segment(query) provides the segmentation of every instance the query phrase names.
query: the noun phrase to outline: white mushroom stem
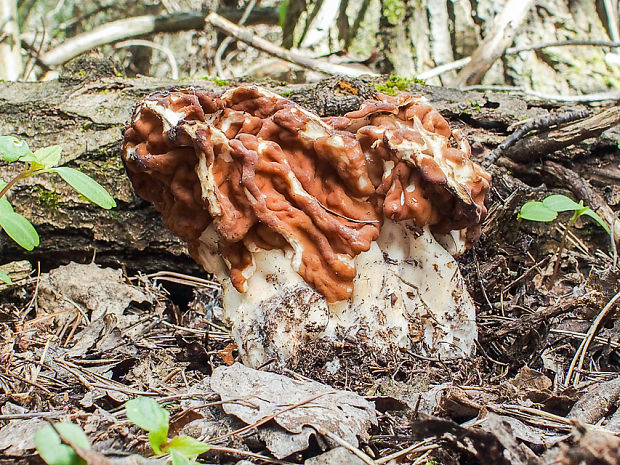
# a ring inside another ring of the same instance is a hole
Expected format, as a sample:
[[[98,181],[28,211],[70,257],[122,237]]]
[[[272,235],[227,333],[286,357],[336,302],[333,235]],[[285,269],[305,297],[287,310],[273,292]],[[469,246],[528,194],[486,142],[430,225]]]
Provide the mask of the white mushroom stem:
[[[246,293],[238,293],[228,277],[228,268],[218,252],[217,235],[211,225],[201,236],[198,257],[201,264],[216,275],[223,287],[223,320],[231,326],[244,363],[256,368],[274,357],[280,361],[295,360],[302,345],[315,340],[335,342],[346,336],[370,344],[376,353],[385,353],[401,349],[414,349],[417,353],[445,358],[472,355],[477,335],[474,304],[468,293],[454,258],[438,243],[427,229],[416,231],[409,225],[386,220],[379,237],[368,252],[361,253],[355,260],[357,274],[351,299],[328,304],[324,297],[313,290],[293,268],[290,259],[280,250],[258,250],[252,253],[256,269],[249,279]]]

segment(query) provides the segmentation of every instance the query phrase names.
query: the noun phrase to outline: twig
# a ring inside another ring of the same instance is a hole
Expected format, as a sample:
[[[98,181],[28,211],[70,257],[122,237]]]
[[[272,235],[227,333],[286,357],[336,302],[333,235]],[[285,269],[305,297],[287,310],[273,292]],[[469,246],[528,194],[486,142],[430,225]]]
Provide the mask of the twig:
[[[170,65],[171,71],[171,78],[175,80],[179,78],[178,66],[175,58],[173,53],[169,48],[151,41],[145,40],[136,39],[134,40],[129,40],[117,43],[115,46],[116,49],[127,47],[138,46],[148,47],[159,51],[163,53],[167,58]]]
[[[230,437],[236,435],[240,434],[251,429],[256,428],[261,425],[270,421],[277,416],[281,414],[299,407],[309,403],[323,396],[336,393],[338,391],[328,391],[313,396],[307,399],[295,404],[291,405],[280,410],[252,424],[239,429],[229,433],[219,436],[215,438],[201,438],[201,440],[207,440],[212,442]]]
[[[620,297],[620,293],[618,291],[601,311],[591,325],[585,337],[576,352],[571,362],[565,379],[567,385],[571,382],[571,378],[575,372],[573,384],[574,388],[578,385],[580,378],[580,372],[582,368],[588,348],[598,331],[600,325],[604,319],[613,307],[615,303]]]
[[[365,224],[380,223],[380,221],[378,220],[359,220],[348,217],[332,210],[327,207],[317,200],[316,199],[317,202],[325,211],[338,217],[354,223],[361,224]]]
[[[505,50],[504,55],[514,55],[526,51],[538,50],[551,47],[574,46],[595,46],[616,48],[620,46],[620,42],[608,41],[580,40],[569,40],[571,41],[549,42],[519,47],[510,47]],[[417,79],[426,80],[430,79],[434,77],[453,70],[462,68],[471,62],[471,57],[467,57],[447,63],[446,63],[421,73],[416,76]]]
[[[377,465],[377,463],[370,457],[359,449],[340,437],[333,433],[329,431],[319,427],[318,432],[327,437],[341,446],[345,448],[355,455],[368,465]]]
[[[591,137],[596,137],[606,130],[615,126],[620,123],[620,107],[616,106],[603,110],[589,117],[565,126],[555,129],[544,130],[540,132],[523,138],[507,149],[504,155],[513,160],[519,162],[530,162],[543,156],[574,144]]]
[[[620,47],[620,43],[616,38],[612,41],[588,40],[573,40],[550,42],[545,42],[538,44],[507,48],[506,53],[511,55],[520,53],[526,51],[538,50],[553,47],[576,46],[595,46],[615,48]]]
[[[614,213],[613,221],[610,225],[610,239],[612,250],[612,271],[616,270],[618,261],[618,250],[616,242],[620,242],[620,237],[617,233],[616,227],[620,224],[620,220],[618,218],[618,214]]]
[[[162,32],[175,32],[189,30],[201,30],[206,26],[204,12],[196,12],[182,12],[165,15],[148,15],[122,19],[105,24],[66,40],[59,46],[48,51],[39,58],[38,63],[47,68],[59,66],[79,55],[99,46],[131,38]],[[251,23],[277,24],[277,10],[273,8],[263,8],[255,10]],[[234,20],[239,17],[239,10],[223,8],[218,10],[223,16]],[[22,41],[29,42],[30,35],[22,35]]]
[[[32,412],[20,414],[8,414],[0,415],[0,421],[12,420],[21,419],[44,418],[57,418],[65,415],[68,413],[65,411],[61,412]]]
[[[37,265],[37,273],[35,289],[33,295],[25,309],[24,308],[23,313],[20,313],[20,317],[24,320],[36,302],[39,290],[41,269],[40,267],[40,263],[38,260]]]
[[[523,93],[545,100],[551,100],[556,101],[577,103],[582,102],[595,102],[612,100],[616,100],[620,99],[620,91],[601,92],[581,95],[568,96],[561,95],[547,94],[531,90],[524,90]]]
[[[490,32],[479,45],[472,55],[471,60],[458,74],[454,80],[450,84],[451,87],[462,87],[468,85],[479,83],[495,61],[503,55],[505,51],[511,43],[520,26],[534,2],[534,0],[508,0],[500,13],[494,18],[492,27]]]
[[[43,364],[49,348],[50,342],[51,341],[47,340],[38,365],[36,365],[35,371],[33,376],[31,380],[31,382],[35,385],[42,366]]]
[[[533,130],[547,129],[585,118],[590,115],[588,110],[579,110],[577,111],[569,111],[533,119],[521,125],[497,147],[492,151],[485,161],[485,167],[495,163],[500,156],[508,149],[514,145],[520,140],[529,132]]]
[[[424,440],[416,443],[402,450],[393,453],[384,457],[380,458],[374,461],[378,465],[382,465],[396,459],[413,452],[429,452],[437,448],[438,444],[434,443],[435,438],[428,438]]]
[[[620,40],[620,33],[618,29],[618,6],[617,2],[612,2],[612,0],[603,0],[604,7],[605,11],[608,21],[608,29],[612,40],[616,41]]]
[[[229,45],[232,41],[231,37],[227,35],[221,43],[216,51],[214,58],[214,62],[219,77],[226,78],[226,74],[223,69],[222,65],[221,58],[224,52]],[[247,5],[244,11],[242,16],[237,24],[240,26],[244,25],[257,2],[257,0],[250,0]]]
[[[527,269],[526,271],[514,280],[500,289],[502,294],[510,289],[515,285],[521,281],[532,271],[536,269],[547,261],[551,257],[547,256]]]
[[[247,451],[236,449],[211,445],[210,447],[210,451],[216,451],[228,453],[232,454],[236,454],[250,457],[265,461],[265,462],[270,463],[281,465],[294,465],[293,463],[279,460],[258,454]]]
[[[300,66],[304,68],[328,74],[340,74],[352,77],[357,77],[361,75],[368,74],[375,75],[363,70],[332,63],[304,56],[297,52],[288,50],[281,48],[266,40],[255,36],[253,32],[245,28],[240,27],[229,21],[216,13],[210,13],[206,19],[208,23],[234,38],[268,54]]]

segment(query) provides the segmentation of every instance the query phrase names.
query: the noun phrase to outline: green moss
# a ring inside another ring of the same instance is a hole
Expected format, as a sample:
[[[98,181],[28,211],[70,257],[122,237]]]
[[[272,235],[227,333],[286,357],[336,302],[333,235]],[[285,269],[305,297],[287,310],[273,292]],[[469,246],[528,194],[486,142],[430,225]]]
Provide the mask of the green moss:
[[[228,81],[223,79],[221,79],[214,77],[207,76],[205,77],[201,77],[200,79],[213,82],[214,83],[218,86],[222,87],[223,86],[228,86]]]
[[[60,200],[61,196],[54,191],[50,191],[41,187],[34,187],[33,190],[33,194],[36,195],[36,202],[40,205],[48,210],[53,212],[57,210]]]
[[[470,107],[475,110],[479,112],[482,107],[482,105],[477,101],[472,101],[468,99],[467,101]]]
[[[87,122],[82,125],[82,131],[85,131],[91,128],[92,126],[92,122]]]
[[[286,98],[290,96],[291,95],[291,91],[282,91],[284,92],[280,92],[280,94],[281,96]]]
[[[397,26],[401,23],[406,12],[406,5],[404,1],[400,0],[385,0],[381,3],[383,4],[383,9],[382,13],[387,20],[391,25]]]
[[[373,84],[377,91],[392,96],[397,95],[401,91],[407,91],[414,84],[424,84],[424,80],[415,79],[411,79],[392,75],[383,83],[375,83]]]

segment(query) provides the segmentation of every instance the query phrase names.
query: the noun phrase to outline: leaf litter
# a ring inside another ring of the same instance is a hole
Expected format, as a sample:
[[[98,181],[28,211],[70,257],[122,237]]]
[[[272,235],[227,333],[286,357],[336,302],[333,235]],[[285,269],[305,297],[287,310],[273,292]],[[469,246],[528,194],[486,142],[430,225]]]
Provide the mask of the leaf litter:
[[[119,270],[75,263],[28,277],[22,266],[7,271],[18,285],[0,288],[0,359],[0,460],[28,464],[35,456],[34,433],[51,422],[72,422],[84,428],[92,445],[83,458],[90,464],[168,463],[168,459],[153,457],[145,434],[126,419],[124,402],[143,395],[156,399],[170,411],[170,435],[186,434],[210,443],[213,449],[199,457],[199,462],[217,464],[286,463],[328,464],[473,463],[560,464],[620,464],[619,305],[608,306],[620,289],[617,272],[598,231],[590,237],[582,234],[583,224],[570,232],[556,281],[549,287],[562,227],[525,223],[516,228],[515,214],[523,199],[496,206],[478,246],[460,259],[463,273],[478,306],[479,348],[471,359],[442,359],[402,353],[369,358],[363,346],[343,342],[337,350],[317,343],[304,349],[309,354],[279,373],[269,372],[269,364],[259,371],[243,367],[228,330],[219,323],[217,284],[165,272],[129,277]],[[167,278],[194,288],[194,301],[180,305],[162,284]]]

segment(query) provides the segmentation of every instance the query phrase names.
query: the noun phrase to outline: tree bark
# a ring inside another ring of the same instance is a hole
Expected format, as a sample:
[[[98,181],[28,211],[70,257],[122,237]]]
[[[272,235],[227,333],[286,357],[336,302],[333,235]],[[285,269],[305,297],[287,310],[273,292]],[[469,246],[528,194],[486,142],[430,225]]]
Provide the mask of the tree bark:
[[[0,232],[0,264],[19,259],[39,261],[44,270],[72,260],[89,261],[96,252],[96,262],[105,265],[126,266],[129,271],[153,272],[165,269],[201,275],[202,271],[186,254],[184,245],[165,229],[159,215],[150,204],[139,199],[133,192],[120,162],[119,151],[123,128],[136,102],[147,93],[179,85],[178,82],[156,80],[148,78],[130,79],[103,77],[93,81],[64,80],[39,83],[0,83],[0,134],[17,136],[27,141],[32,149],[60,143],[64,146],[62,163],[79,169],[93,177],[111,192],[119,206],[108,212],[88,203],[58,178],[44,175],[19,183],[10,193],[9,197],[16,210],[30,219],[39,232],[42,244],[32,252],[26,252]],[[522,99],[494,93],[468,92],[415,85],[411,91],[423,94],[470,139],[475,157],[481,159],[502,140],[509,125],[523,119],[546,114],[551,109],[559,108],[557,104],[542,101],[525,103]],[[375,90],[371,81],[351,80],[343,84],[343,79],[333,78],[316,84],[283,86],[274,89],[321,115],[335,115],[358,109],[362,97],[369,97]],[[612,134],[587,143],[596,145],[598,153],[612,152],[618,135]],[[4,162],[0,167],[0,177],[6,181],[17,175],[19,163],[8,165]],[[184,81],[180,85],[184,87],[199,87],[217,91],[224,89],[209,81]],[[496,187],[502,195],[509,194],[499,181]],[[352,94],[348,84],[356,89]]]
[[[338,33],[331,33],[327,52],[338,52],[344,49],[360,57],[373,59],[378,55],[376,66],[379,72],[414,78],[448,61],[469,57],[482,45],[471,68],[480,63],[482,57],[484,66],[477,66],[475,79],[459,79],[461,85],[481,80],[483,85],[504,85],[517,86],[548,94],[593,93],[620,86],[620,68],[607,62],[605,54],[613,49],[598,46],[549,47],[500,57],[489,52],[513,45],[519,47],[544,43],[577,40],[609,40],[617,33],[617,16],[607,17],[598,0],[540,0],[529,10],[518,35],[511,35],[511,25],[494,34],[494,20],[509,2],[489,0],[368,0],[368,8],[364,10],[363,27],[349,40],[337,40]],[[455,75],[454,70],[428,79],[427,84],[438,85],[452,81]],[[513,13],[532,2],[511,2]],[[353,24],[357,11],[347,9],[348,24]],[[304,17],[298,15],[298,30],[303,26]],[[336,22],[322,27],[337,29]],[[308,0],[309,9],[317,0]],[[487,46],[494,36],[494,47]],[[509,43],[502,43],[506,37],[510,37]]]

